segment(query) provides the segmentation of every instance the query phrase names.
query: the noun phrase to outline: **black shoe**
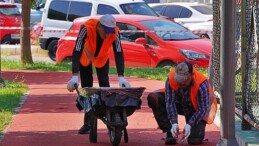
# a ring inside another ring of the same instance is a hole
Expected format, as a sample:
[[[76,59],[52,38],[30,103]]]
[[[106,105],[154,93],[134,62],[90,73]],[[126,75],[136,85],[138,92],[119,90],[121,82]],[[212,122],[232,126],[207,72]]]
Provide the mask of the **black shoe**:
[[[171,133],[172,132],[167,132],[165,141],[165,145],[173,145],[177,144],[177,142],[175,138],[174,139]]]
[[[78,133],[81,134],[89,134],[90,132],[91,126],[84,124],[86,125],[84,125],[79,129]]]

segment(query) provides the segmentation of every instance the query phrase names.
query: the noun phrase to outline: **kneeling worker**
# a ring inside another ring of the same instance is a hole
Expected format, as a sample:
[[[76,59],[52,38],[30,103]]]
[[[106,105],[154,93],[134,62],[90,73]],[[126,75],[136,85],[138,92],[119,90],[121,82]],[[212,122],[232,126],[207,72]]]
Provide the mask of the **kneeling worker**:
[[[173,145],[177,143],[177,139],[179,134],[178,118],[178,114],[185,116],[186,124],[183,130],[183,140],[186,139],[188,143],[194,145],[201,144],[204,138],[205,134],[205,130],[206,124],[210,124],[213,123],[217,108],[217,102],[212,93],[209,83],[208,79],[201,73],[194,69],[190,63],[186,62],[182,62],[177,65],[175,70],[170,71],[169,75],[166,81],[164,89],[160,89],[160,91],[153,92],[148,95],[148,105],[152,110],[159,127],[163,132],[166,132],[166,136],[165,145]]]

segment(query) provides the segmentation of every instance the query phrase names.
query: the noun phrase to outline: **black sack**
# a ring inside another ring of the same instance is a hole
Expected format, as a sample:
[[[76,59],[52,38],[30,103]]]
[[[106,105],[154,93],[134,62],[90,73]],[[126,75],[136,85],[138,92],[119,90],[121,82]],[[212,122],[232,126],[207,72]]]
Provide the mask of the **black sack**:
[[[76,106],[78,109],[80,111],[84,109],[84,102],[83,104],[84,97],[79,95],[76,100]]]
[[[100,102],[99,95],[97,94],[93,94],[90,96],[85,97],[80,95],[79,95],[76,100],[76,106],[80,112],[83,108],[86,113],[94,109],[95,106],[97,106],[101,105],[101,100]]]

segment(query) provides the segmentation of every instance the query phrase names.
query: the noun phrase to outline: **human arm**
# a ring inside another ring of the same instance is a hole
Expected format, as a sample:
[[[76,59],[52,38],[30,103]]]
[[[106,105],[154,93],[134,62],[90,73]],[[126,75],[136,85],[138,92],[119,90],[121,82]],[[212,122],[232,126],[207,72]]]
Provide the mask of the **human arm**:
[[[189,125],[192,126],[193,126],[200,122],[209,109],[209,88],[208,84],[209,84],[207,80],[205,80],[205,81],[201,83],[199,88],[198,91],[197,100],[198,106],[198,110],[196,111],[188,122]]]
[[[115,62],[117,70],[119,82],[119,86],[122,87],[130,87],[130,85],[128,81],[124,79],[124,57],[123,50],[122,48],[119,34],[118,34],[114,42],[113,43],[113,53],[114,51]]]
[[[169,120],[170,120],[172,124],[178,124],[178,117],[177,119],[178,115],[176,105],[175,106],[176,99],[174,91],[171,87],[169,82],[169,78],[167,78],[165,85],[165,98],[166,108]]]
[[[166,108],[168,115],[169,120],[170,120],[172,125],[171,132],[174,138],[178,138],[179,130],[178,124],[178,120],[177,116],[178,118],[177,109],[175,103],[176,101],[174,92],[171,87],[169,82],[169,78],[167,78],[165,85],[165,96]]]
[[[72,74],[77,75],[78,75],[80,66],[80,58],[83,51],[84,47],[85,40],[87,36],[87,30],[85,26],[83,24],[82,27],[81,27],[77,38],[76,41],[75,47],[74,47],[72,55]]]
[[[73,50],[72,57],[72,76],[70,80],[69,80],[67,84],[67,88],[69,92],[73,92],[75,88],[74,85],[77,84],[78,84],[78,77],[80,65],[80,59],[84,46],[86,35],[87,37],[86,27],[82,26],[79,32],[76,42],[76,44]]]
[[[120,76],[123,77],[124,75],[124,57],[123,50],[122,48],[119,34],[118,34],[114,42],[113,43],[113,49],[115,61],[117,71],[119,78]]]

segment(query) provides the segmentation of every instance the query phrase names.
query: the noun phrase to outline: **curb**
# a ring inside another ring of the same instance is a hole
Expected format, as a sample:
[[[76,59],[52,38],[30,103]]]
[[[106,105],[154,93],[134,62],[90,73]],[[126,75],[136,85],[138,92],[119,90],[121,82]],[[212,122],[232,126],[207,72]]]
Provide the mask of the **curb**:
[[[20,48],[20,44],[13,45],[9,45],[1,44],[0,45],[1,54],[3,52],[9,52],[13,54],[13,55],[17,55],[21,53]],[[43,50],[39,47],[41,46],[37,46],[33,45],[35,46],[31,46],[31,53],[36,53],[40,51],[41,50]]]

